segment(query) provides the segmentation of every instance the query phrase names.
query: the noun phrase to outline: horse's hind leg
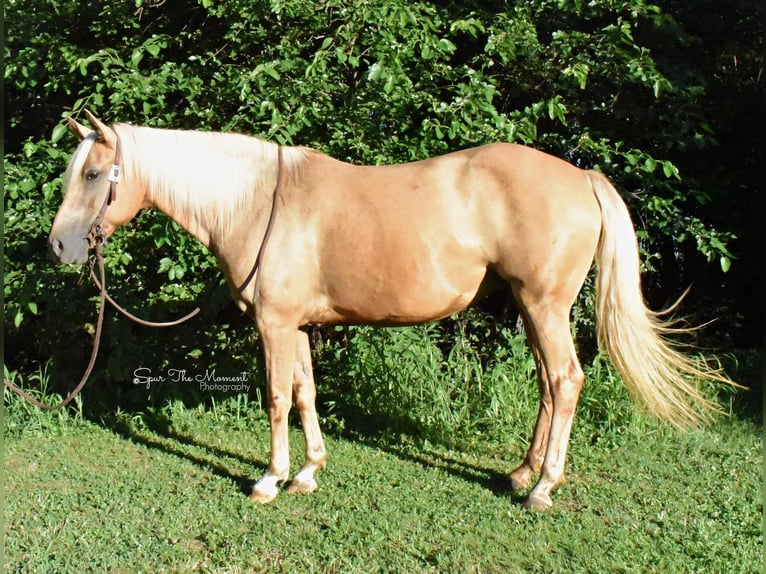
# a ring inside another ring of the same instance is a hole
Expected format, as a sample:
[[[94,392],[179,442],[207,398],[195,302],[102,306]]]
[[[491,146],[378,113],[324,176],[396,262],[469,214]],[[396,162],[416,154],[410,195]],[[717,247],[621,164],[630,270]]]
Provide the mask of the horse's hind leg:
[[[288,488],[288,492],[308,493],[317,490],[317,485],[314,475],[316,471],[324,467],[326,462],[326,452],[319,425],[316,409],[316,391],[312,367],[308,334],[299,330],[296,348],[296,358],[293,376],[293,395],[300,417],[305,439],[306,456],[304,464]]]
[[[546,452],[550,434],[551,420],[553,412],[553,405],[550,387],[548,379],[533,329],[528,319],[522,312],[527,336],[527,341],[535,361],[540,398],[539,410],[532,440],[530,446],[523,462],[520,466],[510,473],[511,484],[514,491],[529,487],[531,476],[540,471],[542,467]]]
[[[571,427],[577,402],[584,380],[584,375],[577,358],[569,327],[569,307],[554,300],[541,300],[526,304],[522,298],[521,303],[527,316],[530,330],[540,356],[542,378],[547,380],[547,385],[550,395],[541,397],[541,413],[530,453],[525,464],[529,464],[529,471],[533,470],[543,449],[542,443],[545,439],[545,431],[548,426],[547,443],[538,482],[530,492],[524,504],[524,508],[545,509],[552,506],[551,491],[564,481],[564,468]],[[526,465],[514,472],[523,477],[528,472]]]

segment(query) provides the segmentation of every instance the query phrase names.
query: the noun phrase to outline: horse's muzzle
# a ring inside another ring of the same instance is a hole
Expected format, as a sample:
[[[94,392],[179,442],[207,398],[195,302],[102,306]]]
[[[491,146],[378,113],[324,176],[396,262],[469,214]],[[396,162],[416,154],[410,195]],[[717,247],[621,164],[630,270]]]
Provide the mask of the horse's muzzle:
[[[67,237],[50,234],[48,241],[48,246],[49,252],[53,260],[57,264],[68,264],[73,263],[82,264],[86,263],[88,258],[89,243],[86,238],[79,237],[65,238]]]

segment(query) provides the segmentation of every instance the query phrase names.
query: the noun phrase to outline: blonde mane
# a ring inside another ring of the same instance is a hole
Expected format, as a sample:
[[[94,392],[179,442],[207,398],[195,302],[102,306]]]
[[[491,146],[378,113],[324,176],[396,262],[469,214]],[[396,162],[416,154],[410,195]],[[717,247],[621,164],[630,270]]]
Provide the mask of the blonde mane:
[[[125,178],[137,178],[147,187],[149,199],[172,207],[172,215],[182,220],[194,220],[206,227],[211,234],[225,236],[243,213],[249,211],[255,201],[270,199],[276,181],[278,145],[256,138],[234,133],[168,130],[118,124],[113,127],[122,141]],[[283,147],[283,168],[288,174],[295,175],[309,151],[305,148]]]

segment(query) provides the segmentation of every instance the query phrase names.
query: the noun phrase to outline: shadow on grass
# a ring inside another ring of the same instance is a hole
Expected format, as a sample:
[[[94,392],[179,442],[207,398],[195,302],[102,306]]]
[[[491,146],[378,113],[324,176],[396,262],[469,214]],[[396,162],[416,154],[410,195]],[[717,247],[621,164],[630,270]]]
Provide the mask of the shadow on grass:
[[[356,443],[391,454],[401,460],[418,464],[424,468],[440,469],[462,480],[474,483],[497,496],[506,498],[518,506],[526,499],[525,491],[513,491],[508,474],[511,468],[501,471],[452,456],[446,452],[449,445],[435,437],[424,436],[423,430],[415,419],[381,406],[380,411],[371,416],[341,395],[332,394],[319,398],[318,407],[323,411],[322,404],[333,403],[332,413],[320,413],[326,420],[339,422],[323,424],[325,435],[339,440]],[[200,468],[231,481],[240,493],[249,496],[254,482],[251,477],[232,472],[225,462],[227,458],[255,468],[266,468],[269,461],[248,458],[234,452],[206,444],[197,438],[174,430],[172,418],[160,408],[132,412],[140,415],[142,426],[134,425],[129,417],[114,415],[110,405],[102,403],[85,417],[131,441],[189,461]],[[761,372],[761,353],[744,353],[737,356],[732,371],[749,390],[729,394],[731,411],[735,417],[761,425],[763,417]],[[163,399],[184,398],[187,409],[204,402],[205,398],[184,396],[179,389],[172,389]],[[446,448],[432,450],[424,439]]]
[[[249,496],[252,490],[253,482],[251,477],[233,472],[223,463],[224,459],[232,459],[243,464],[267,466],[267,461],[251,459],[234,452],[206,444],[193,437],[173,431],[171,418],[163,413],[143,413],[141,418],[144,429],[138,429],[129,421],[122,417],[114,416],[99,421],[100,426],[112,431],[130,441],[188,461],[205,471],[231,481],[241,494]],[[205,454],[195,454],[189,450],[204,451]],[[147,431],[153,435],[149,436]]]
[[[414,421],[403,416],[381,412],[372,416],[352,404],[333,396],[334,414],[342,416],[343,426],[330,425],[323,429],[324,434],[335,439],[358,444],[390,454],[403,461],[414,463],[426,469],[439,469],[467,482],[472,482],[499,497],[509,498],[512,503],[520,505],[526,500],[526,491],[513,491],[509,475],[511,468],[504,472],[500,472],[490,467],[469,462],[423,444],[423,438]]]
[[[439,453],[431,452],[425,450],[421,453],[417,453],[410,450],[406,450],[375,441],[374,446],[396,456],[402,460],[416,463],[425,468],[436,468],[444,471],[462,480],[475,483],[500,498],[509,498],[513,504],[520,505],[527,499],[526,491],[513,491],[509,474],[493,470]]]
[[[346,403],[341,410],[347,422],[347,429],[341,430],[332,426],[325,430],[325,435],[334,439],[355,443],[390,454],[403,461],[417,464],[425,469],[440,469],[462,480],[474,483],[497,496],[509,499],[513,504],[520,505],[526,500],[525,492],[513,491],[508,474],[475,464],[418,444],[416,433],[408,433],[399,431],[405,423],[392,417],[378,416],[373,423],[354,406]],[[251,476],[233,472],[226,463],[227,459],[246,465],[264,469],[268,467],[268,461],[244,456],[237,452],[210,445],[192,435],[180,433],[174,429],[172,417],[161,410],[140,413],[140,423],[136,424],[133,417],[108,414],[91,421],[129,441],[190,462],[203,470],[230,481],[243,496],[250,496],[255,481]],[[408,444],[402,444],[402,437],[407,437]]]
[[[731,413],[739,418],[750,421],[759,426],[763,426],[763,417],[764,399],[763,394],[764,372],[764,360],[763,351],[742,351],[727,354],[722,356],[722,364],[726,372],[732,374],[732,379],[746,388],[744,389],[727,389],[730,397]]]

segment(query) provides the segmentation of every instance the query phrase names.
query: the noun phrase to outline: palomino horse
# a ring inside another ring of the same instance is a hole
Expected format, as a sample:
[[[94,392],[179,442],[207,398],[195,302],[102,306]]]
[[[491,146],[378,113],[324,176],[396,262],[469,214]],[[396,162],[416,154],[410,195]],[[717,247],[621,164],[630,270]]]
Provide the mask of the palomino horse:
[[[564,465],[575,408],[584,378],[570,334],[569,312],[595,258],[598,267],[597,310],[600,344],[615,364],[630,392],[656,415],[680,427],[701,422],[712,405],[696,390],[695,379],[727,379],[675,350],[665,337],[676,330],[646,307],[641,294],[637,241],[627,208],[607,178],[595,171],[584,171],[550,155],[519,145],[497,143],[403,165],[356,167],[307,148],[283,147],[244,135],[162,130],[118,124],[110,128],[86,112],[92,130],[69,118],[70,129],[81,141],[66,172],[64,198],[49,235],[49,246],[58,263],[85,263],[97,217],[106,236],[133,218],[140,209],[154,206],[172,218],[217,256],[239,307],[255,319],[263,343],[267,369],[271,447],[269,468],[252,489],[252,501],[271,502],[289,476],[288,413],[294,400],[299,412],[306,442],[305,463],[288,487],[293,493],[316,490],[315,472],[326,464],[326,452],[317,418],[309,342],[301,327],[311,324],[361,323],[385,326],[413,324],[439,319],[462,310],[503,281],[509,284],[521,314],[536,365],[540,395],[539,413],[529,451],[521,465],[510,474],[513,489],[528,487],[535,472],[540,475],[524,506],[544,510],[552,505],[551,491],[564,480]],[[122,167],[122,180],[115,201],[107,203],[109,173],[115,163]],[[269,239],[257,270],[253,265],[266,235]],[[277,211],[273,227],[266,231],[273,208]]]

